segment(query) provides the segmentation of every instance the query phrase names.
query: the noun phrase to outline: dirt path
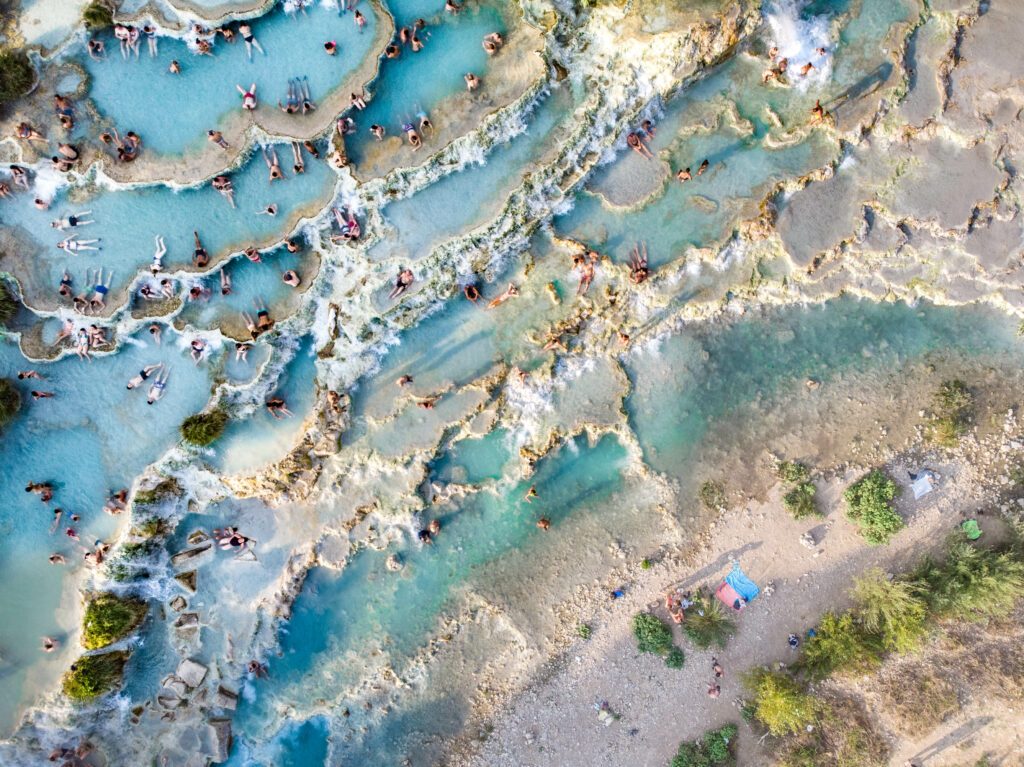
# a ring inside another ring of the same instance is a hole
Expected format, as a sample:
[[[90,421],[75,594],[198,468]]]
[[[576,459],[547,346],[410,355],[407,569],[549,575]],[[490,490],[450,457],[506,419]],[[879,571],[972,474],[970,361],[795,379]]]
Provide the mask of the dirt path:
[[[627,596],[607,605],[592,622],[593,637],[575,643],[545,679],[518,698],[484,743],[472,764],[494,767],[584,767],[634,765],[666,767],[680,742],[731,721],[740,724],[740,765],[767,764],[766,755],[759,753],[753,732],[741,721],[736,701],[743,693],[738,677],[749,667],[793,658],[786,641],[790,632],[802,635],[825,610],[848,606],[847,592],[855,575],[872,565],[898,571],[943,540],[967,512],[981,507],[975,473],[966,461],[929,465],[943,476],[937,490],[916,503],[908,488],[907,467],[889,467],[903,488],[899,509],[909,524],[888,547],[868,547],[844,516],[840,492],[857,474],[819,486],[818,498],[826,519],[797,522],[789,517],[778,500],[778,488],[767,503],[735,509],[722,516],[701,544],[706,547],[689,573],[675,578],[666,566],[656,565],[628,590]],[[668,670],[660,657],[638,654],[629,626],[634,613],[651,608],[664,618],[663,595],[669,585],[716,586],[734,558],[739,558],[746,572],[761,586],[774,585],[738,616],[738,631],[726,650],[716,653],[725,670],[720,698],[711,700],[706,694],[713,652],[696,650],[676,628],[677,643],[687,654],[683,670]],[[593,703],[606,700],[622,719],[606,727],[599,721]],[[800,543],[800,536],[809,530],[818,544],[812,551]],[[996,522],[980,517],[983,528]]]

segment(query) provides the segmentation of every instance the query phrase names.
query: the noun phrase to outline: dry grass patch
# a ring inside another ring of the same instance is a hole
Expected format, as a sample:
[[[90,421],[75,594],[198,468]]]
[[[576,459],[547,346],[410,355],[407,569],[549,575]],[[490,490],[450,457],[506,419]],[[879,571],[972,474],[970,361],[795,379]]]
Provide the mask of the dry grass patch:
[[[922,731],[934,728],[961,709],[956,686],[932,665],[926,662],[910,662],[896,665],[878,680],[878,691],[882,709],[893,727],[904,734],[918,734]]]

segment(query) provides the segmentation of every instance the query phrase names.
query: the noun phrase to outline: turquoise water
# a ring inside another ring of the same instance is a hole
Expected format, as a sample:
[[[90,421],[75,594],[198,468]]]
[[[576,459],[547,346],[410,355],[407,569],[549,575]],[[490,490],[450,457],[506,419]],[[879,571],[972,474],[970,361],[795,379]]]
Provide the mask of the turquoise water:
[[[488,58],[481,45],[484,36],[495,31],[506,32],[500,13],[492,6],[475,6],[455,16],[446,14],[427,26],[426,33],[420,35],[425,43],[424,49],[415,54],[406,45],[398,59],[382,59],[379,78],[367,88],[374,97],[363,111],[351,110],[350,115],[356,122],[358,129],[356,133],[346,138],[346,149],[351,160],[358,166],[366,155],[368,147],[377,141],[369,132],[370,125],[379,124],[385,127],[389,136],[402,136],[402,123],[411,122],[418,128],[420,120],[415,116],[422,111],[429,115],[436,126],[448,119],[444,114],[434,114],[434,108],[444,99],[466,89],[463,76],[472,71],[485,80]],[[399,26],[413,22],[421,13],[415,8],[407,13],[403,3],[395,3],[393,9]],[[424,142],[426,149],[419,151],[423,155],[441,148],[432,144],[428,133]]]
[[[30,675],[58,675],[70,659],[59,653],[44,656],[38,648],[43,634],[65,638],[70,619],[56,615],[65,578],[84,567],[83,552],[97,539],[108,540],[122,520],[101,511],[110,494],[128,486],[139,473],[177,439],[177,428],[185,417],[203,408],[209,395],[210,366],[196,367],[172,331],[165,329],[162,347],[149,343],[148,334],[130,340],[117,355],[96,357],[91,364],[72,358],[49,364],[29,365],[9,341],[0,345],[0,378],[14,378],[18,370],[35,368],[46,380],[19,382],[24,404],[20,415],[5,428],[0,446],[0,460],[6,468],[0,482],[6,502],[0,513],[0,522],[7,553],[0,563],[0,578],[6,586],[0,597],[0,615],[21,617],[0,622],[0,637],[5,673],[0,676],[0,727],[10,729],[18,706],[38,689],[24,684]],[[165,397],[153,406],[146,406],[146,390],[127,391],[125,384],[142,366],[162,362],[171,370]],[[23,489],[28,481],[53,483],[55,499],[49,505]],[[66,510],[61,526],[51,535],[49,531],[54,507]],[[34,388],[55,392],[55,398],[33,402],[28,392]],[[54,551],[66,556],[67,566],[53,566],[46,559]],[[63,535],[67,526],[77,529],[81,545]],[[78,523],[68,520],[73,512],[82,518]]]
[[[123,133],[131,129],[142,137],[146,151],[175,156],[207,146],[206,130],[221,128],[226,115],[241,113],[241,97],[234,86],[257,84],[258,112],[277,109],[278,100],[284,102],[289,78],[307,76],[313,102],[320,102],[347,79],[369,54],[378,20],[370,5],[362,2],[360,9],[368,23],[360,33],[350,13],[343,16],[316,3],[303,14],[290,15],[279,9],[250,23],[254,36],[266,52],[266,56],[254,50],[252,62],[248,60],[242,39],[236,32],[236,42],[230,45],[218,36],[212,56],[193,54],[184,42],[171,38],[159,38],[159,55],[152,59],[143,40],[140,58],[123,61],[112,33],[103,36],[108,53],[106,60],[92,61],[80,48],[78,58],[91,76],[90,96],[98,108]],[[335,39],[340,51],[333,57],[326,54],[322,43]],[[175,76],[167,70],[172,59],[179,61],[183,71]],[[293,116],[297,125],[322,117]],[[159,100],[154,104],[153,92],[159,93]]]
[[[432,467],[431,475],[442,481],[463,484],[479,484],[489,480],[499,480],[504,474],[512,457],[511,443],[507,430],[498,428],[481,437],[460,440],[447,449]]]
[[[114,272],[111,294],[125,288],[139,272],[147,272],[155,249],[154,236],[162,233],[168,251],[162,263],[165,271],[190,268],[193,251],[193,229],[198,231],[203,244],[212,259],[287,236],[298,211],[318,212],[329,198],[337,177],[325,163],[307,161],[306,172],[269,184],[267,167],[258,152],[238,171],[230,174],[235,190],[236,209],[208,184],[178,191],[159,185],[119,191],[102,189],[84,194],[76,188],[73,202],[63,190],[46,211],[37,209],[28,195],[21,195],[0,211],[0,220],[28,244],[30,250],[22,255],[34,264],[32,271],[18,271],[28,305],[49,306],[57,301],[56,291],[65,269],[72,275],[75,291],[84,289],[86,270],[101,267]],[[100,238],[101,251],[69,254],[55,246],[69,234],[50,227],[50,222],[87,209],[96,223],[74,229],[80,239]],[[289,144],[280,144],[276,149],[283,168],[288,168],[291,152]],[[280,208],[276,216],[256,215],[272,202]]]

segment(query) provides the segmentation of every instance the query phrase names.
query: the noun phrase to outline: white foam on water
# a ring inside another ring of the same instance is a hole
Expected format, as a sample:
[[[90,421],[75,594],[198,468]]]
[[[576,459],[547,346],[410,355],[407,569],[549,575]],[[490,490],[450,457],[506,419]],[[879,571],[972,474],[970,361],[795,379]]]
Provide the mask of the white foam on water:
[[[789,65],[787,72],[788,79],[799,89],[806,90],[812,86],[821,86],[829,80],[832,67],[832,45],[829,20],[824,16],[803,17],[802,12],[807,4],[806,0],[771,0],[764,5],[764,16],[771,30],[769,44],[778,47],[778,58],[788,59]],[[799,75],[799,68],[807,63],[812,63],[815,68],[806,76]],[[826,48],[826,55],[822,57],[817,54],[818,48]]]

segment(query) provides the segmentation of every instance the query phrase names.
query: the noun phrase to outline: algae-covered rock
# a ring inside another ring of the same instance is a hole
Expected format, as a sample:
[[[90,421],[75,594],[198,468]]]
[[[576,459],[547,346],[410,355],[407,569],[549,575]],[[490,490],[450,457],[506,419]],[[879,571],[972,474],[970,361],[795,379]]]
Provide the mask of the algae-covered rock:
[[[120,687],[125,664],[129,656],[127,651],[120,650],[111,652],[81,656],[71,667],[62,679],[62,690],[67,697],[78,702],[87,702],[106,694]]]
[[[147,604],[143,601],[135,598],[123,598],[111,593],[104,593],[92,597],[86,607],[83,623],[82,645],[89,650],[102,648],[128,636],[141,624],[148,610]]]

